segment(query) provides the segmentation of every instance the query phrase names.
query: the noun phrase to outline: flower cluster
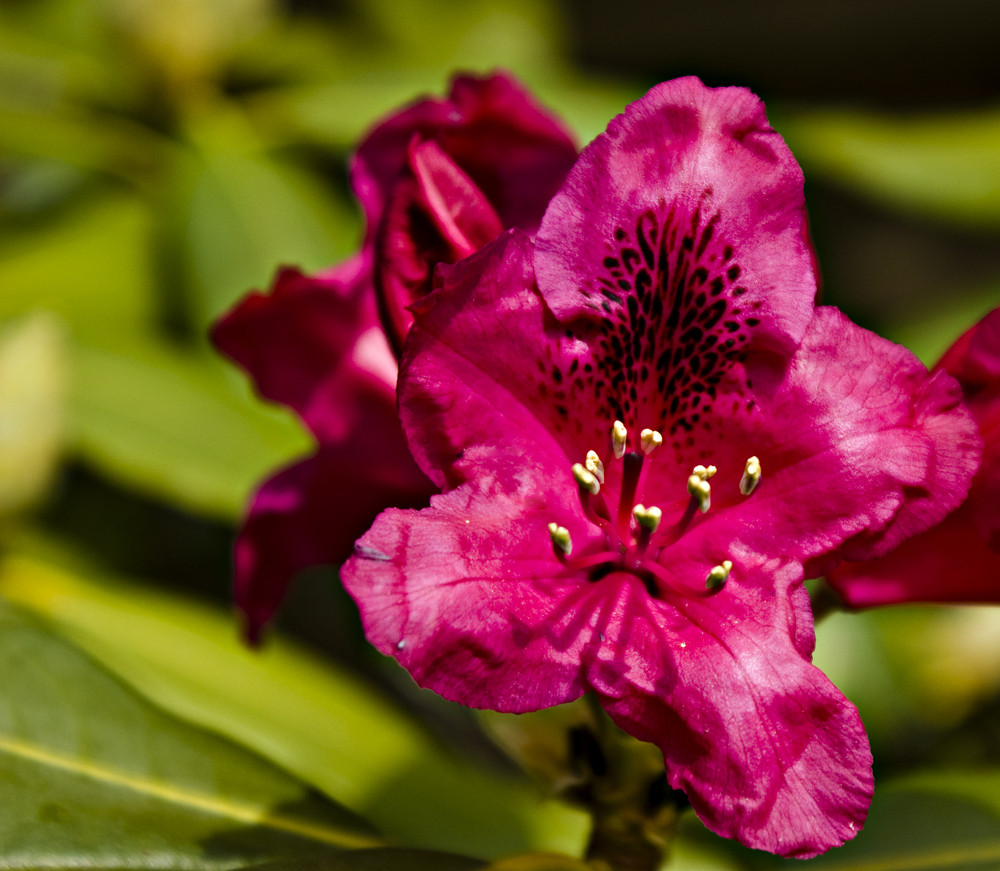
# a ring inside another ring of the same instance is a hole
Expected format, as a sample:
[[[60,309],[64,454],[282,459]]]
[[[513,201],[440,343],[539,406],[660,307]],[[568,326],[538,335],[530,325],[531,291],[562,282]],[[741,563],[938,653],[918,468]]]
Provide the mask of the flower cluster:
[[[663,83],[630,107],[578,156],[562,129],[505,76],[457,80],[448,101],[424,101],[387,120],[362,144],[351,176],[369,222],[363,250],[353,262],[316,279],[285,271],[270,295],[249,297],[216,328],[216,343],[253,374],[262,393],[297,410],[321,445],[313,457],[271,479],[259,491],[237,546],[237,593],[254,630],[271,614],[293,570],[323,560],[336,561],[382,506],[388,506],[358,540],[341,573],[374,646],[399,660],[419,684],[463,704],[522,713],[592,694],[622,729],[661,748],[670,785],[685,791],[701,819],[715,832],[782,855],[809,857],[851,838],[863,824],[872,793],[871,754],[857,711],[810,661],[815,638],[804,579],[848,560],[871,560],[941,520],[965,498],[980,455],[977,427],[948,371],[928,372],[909,352],[859,328],[834,309],[818,307],[799,167],[753,95],[741,88],[708,89],[694,78]]]

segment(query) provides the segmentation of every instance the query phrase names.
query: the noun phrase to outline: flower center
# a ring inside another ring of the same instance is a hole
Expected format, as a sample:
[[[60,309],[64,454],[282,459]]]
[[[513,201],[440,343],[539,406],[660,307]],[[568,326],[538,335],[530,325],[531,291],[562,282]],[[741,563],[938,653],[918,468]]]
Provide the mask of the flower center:
[[[703,587],[681,587],[659,561],[661,553],[681,537],[699,514],[704,515],[710,510],[712,487],[710,480],[718,471],[714,465],[695,465],[687,479],[688,502],[677,523],[663,524],[663,511],[657,505],[646,506],[642,501],[645,482],[657,451],[663,443],[662,434],[652,429],[643,429],[636,444],[629,450],[629,433],[622,422],[615,420],[610,433],[610,463],[619,466],[620,483],[617,504],[604,486],[608,471],[597,451],[589,450],[583,463],[576,463],[572,468],[584,514],[604,534],[604,545],[572,557],[573,545],[568,528],[553,521],[547,525],[555,554],[568,570],[588,570],[593,581],[615,571],[628,572],[640,578],[654,596],[666,591],[690,597],[714,595],[725,585],[733,568],[732,560],[724,559],[717,564],[707,558]],[[753,455],[746,462],[739,488],[744,497],[751,495],[760,483],[761,467],[759,459]]]

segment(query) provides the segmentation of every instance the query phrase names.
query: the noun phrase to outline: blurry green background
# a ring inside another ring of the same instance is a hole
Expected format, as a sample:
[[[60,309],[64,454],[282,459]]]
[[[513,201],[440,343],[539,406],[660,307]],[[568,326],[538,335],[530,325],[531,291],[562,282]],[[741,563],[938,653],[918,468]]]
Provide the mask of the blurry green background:
[[[352,147],[377,117],[425,92],[444,93],[450,72],[505,67],[520,77],[587,142],[629,101],[663,78],[695,73],[711,84],[753,87],[804,167],[813,233],[821,264],[824,299],[932,361],[965,327],[1000,302],[1000,72],[995,56],[1000,10],[996,3],[809,2],[709,3],[390,0],[0,0],[0,558],[0,589],[169,710],[249,746],[338,799],[337,788],[272,749],[273,733],[256,737],[190,686],[199,659],[180,655],[169,678],[162,663],[177,651],[167,628],[129,631],[153,613],[183,628],[191,600],[228,608],[230,542],[249,492],[270,469],[308,450],[309,440],[289,414],[255,401],[243,376],[210,351],[206,327],[246,290],[267,287],[278,265],[325,268],[356,248],[361,230],[344,168]],[[819,663],[859,706],[871,736],[880,784],[919,771],[930,789],[980,802],[996,857],[1000,857],[1000,807],[982,797],[1000,794],[1000,612],[990,608],[907,608],[860,616],[836,615],[819,627]],[[317,572],[297,586],[278,624],[347,675],[362,675],[371,696],[415,714],[423,735],[507,776],[515,769],[470,713],[414,689],[404,673],[366,648],[353,607],[328,572]],[[231,624],[222,616],[203,632],[225,645]],[[434,836],[427,845],[475,848],[475,837],[448,843]],[[183,595],[175,615],[158,595]],[[540,837],[525,844],[563,844],[565,839]],[[498,837],[492,851],[522,843]],[[406,836],[404,814],[388,823]],[[269,680],[293,680],[279,669]]]

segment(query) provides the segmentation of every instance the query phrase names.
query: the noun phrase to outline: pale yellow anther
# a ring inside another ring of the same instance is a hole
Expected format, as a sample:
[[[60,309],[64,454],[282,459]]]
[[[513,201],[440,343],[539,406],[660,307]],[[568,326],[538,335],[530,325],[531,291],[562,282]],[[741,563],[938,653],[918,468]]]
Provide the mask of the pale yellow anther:
[[[708,574],[705,583],[706,588],[711,589],[717,588],[724,584],[730,575],[733,565],[732,561],[727,559],[720,564],[713,567]]]
[[[572,471],[575,478],[581,489],[589,492],[595,495],[599,493],[600,489],[600,483],[597,477],[591,472],[586,469],[583,464],[577,463],[572,466]]]
[[[749,495],[755,490],[759,483],[761,478],[761,467],[759,459],[755,456],[751,456],[746,462],[745,469],[739,485],[740,492],[745,496]]]
[[[639,525],[655,533],[662,519],[662,512],[659,508],[654,506],[647,508],[641,504],[637,504],[633,509],[632,513]]]
[[[650,429],[643,429],[640,434],[640,443],[642,450],[645,455],[649,455],[662,445],[663,438],[660,432]]]
[[[614,458],[621,459],[624,455],[627,443],[627,430],[623,422],[619,420],[615,420],[613,424],[611,434]]]
[[[600,484],[603,484],[605,480],[605,471],[604,466],[598,454],[592,450],[587,452],[585,463],[585,468],[595,476]]]
[[[548,523],[548,529],[553,545],[558,548],[564,555],[569,556],[572,550],[572,541],[568,530],[554,522]]]
[[[692,474],[704,480],[707,480],[714,476],[717,472],[717,468],[713,465],[706,466],[698,464],[692,469]]]
[[[701,512],[705,513],[710,509],[711,493],[711,486],[705,478],[695,472],[689,478],[687,484],[687,489],[690,494],[696,501]]]

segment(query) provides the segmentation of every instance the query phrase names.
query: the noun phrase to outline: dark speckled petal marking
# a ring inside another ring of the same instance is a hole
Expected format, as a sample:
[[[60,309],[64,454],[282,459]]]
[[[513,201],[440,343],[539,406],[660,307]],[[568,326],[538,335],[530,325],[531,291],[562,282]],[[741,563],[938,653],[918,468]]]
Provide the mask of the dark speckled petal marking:
[[[591,306],[601,311],[599,350],[595,357],[598,372],[592,387],[628,426],[653,426],[671,435],[689,431],[712,407],[719,381],[741,357],[759,320],[753,316],[760,301],[740,304],[746,289],[740,282],[741,270],[732,246],[716,233],[721,215],[698,208],[686,219],[675,206],[647,210],[639,215],[634,226],[616,228],[603,261],[604,272],[596,277],[595,291],[586,291]],[[636,417],[644,391],[652,406]],[[711,189],[704,190],[702,204],[711,203]]]

